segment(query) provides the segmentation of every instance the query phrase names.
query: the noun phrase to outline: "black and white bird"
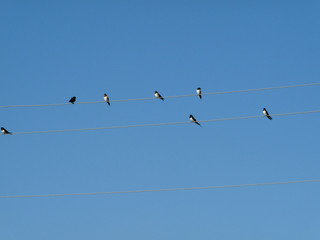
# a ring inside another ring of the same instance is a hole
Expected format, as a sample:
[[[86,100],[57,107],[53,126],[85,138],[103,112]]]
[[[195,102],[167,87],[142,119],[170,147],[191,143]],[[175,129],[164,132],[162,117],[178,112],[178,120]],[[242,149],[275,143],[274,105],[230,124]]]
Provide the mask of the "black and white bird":
[[[198,97],[199,95],[200,99],[202,99],[201,90],[200,86],[198,89],[197,87],[197,92],[196,90]]]
[[[1,127],[1,131],[3,135],[9,134],[13,134],[5,129],[6,128]]]
[[[75,96],[73,97],[69,100],[70,103],[74,104],[75,100],[76,102],[76,97]]]
[[[104,94],[104,101],[107,102],[107,103],[110,107],[110,103],[109,98],[105,92]]]
[[[163,102],[164,100],[164,98],[156,91],[155,90],[154,94],[156,98],[160,98]]]
[[[263,113],[268,119],[272,120],[272,118],[267,111],[266,108],[263,108]]]
[[[195,123],[200,126],[201,126],[196,120],[193,116],[194,115],[190,115],[189,117],[190,121]]]

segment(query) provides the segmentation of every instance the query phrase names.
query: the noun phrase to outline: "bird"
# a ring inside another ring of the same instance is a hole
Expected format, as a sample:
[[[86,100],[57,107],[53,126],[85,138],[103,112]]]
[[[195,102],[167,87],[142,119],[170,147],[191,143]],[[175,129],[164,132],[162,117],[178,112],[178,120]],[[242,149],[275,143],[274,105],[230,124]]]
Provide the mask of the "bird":
[[[160,98],[163,102],[164,100],[164,98],[156,91],[155,90],[154,94],[156,98]]]
[[[107,102],[108,105],[110,106],[109,98],[105,92],[104,95],[104,101]]]
[[[75,100],[76,102],[76,97],[75,96],[73,97],[69,100],[70,103],[74,104]]]
[[[272,118],[267,111],[266,108],[263,108],[263,114],[270,120],[272,120]]]
[[[197,89],[196,93],[197,91],[197,95],[199,95],[200,99],[202,99],[201,92],[201,88],[200,87],[198,88]]]
[[[197,125],[201,126],[193,116],[194,115],[190,115],[189,117],[190,121],[196,123]]]
[[[5,129],[6,128],[1,127],[1,131],[3,135],[9,134],[13,134]]]

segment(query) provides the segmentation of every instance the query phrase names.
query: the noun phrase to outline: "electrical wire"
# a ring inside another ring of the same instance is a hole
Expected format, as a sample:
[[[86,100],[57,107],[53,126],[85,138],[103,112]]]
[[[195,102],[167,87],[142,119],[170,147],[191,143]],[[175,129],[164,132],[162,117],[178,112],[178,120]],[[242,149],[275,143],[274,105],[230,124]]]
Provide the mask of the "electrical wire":
[[[217,189],[220,188],[236,188],[241,187],[258,186],[275,185],[288,184],[305,183],[316,182],[320,182],[320,180],[316,179],[312,180],[291,181],[283,182],[261,183],[250,184],[234,185],[216,186],[200,187],[182,188],[162,189],[140,190],[127,191],[105,192],[81,193],[74,193],[56,194],[52,194],[30,195],[16,195],[0,196],[0,198],[26,198],[47,197],[70,196],[75,196],[96,195],[103,195],[122,194],[137,193],[158,192],[180,191],[195,190]]]
[[[241,90],[237,90],[220,92],[202,93],[202,95],[209,95],[228,94],[234,93],[249,92],[257,91],[270,90],[280,89],[291,88],[302,87],[309,86],[313,86],[320,85],[320,83],[313,83],[309,84],[292,85],[286,86],[273,87],[263,88],[253,89]],[[73,105],[69,103],[58,103],[56,104],[44,104],[24,105],[14,105],[0,106],[0,108],[5,108],[24,107],[41,107],[52,106]],[[154,97],[152,98],[145,98],[129,99],[111,100],[108,102],[119,102],[138,101],[153,100],[158,99]],[[165,98],[175,98],[188,97],[199,96],[196,94],[188,94],[190,95],[186,95],[166,96],[162,96]],[[73,104],[90,104],[103,103],[107,103],[104,101],[91,101],[89,102],[76,102]]]
[[[193,123],[189,121],[187,122],[175,122],[165,123],[145,124],[135,125],[119,126],[105,127],[91,128],[77,129],[57,130],[40,131],[26,132],[22,132],[12,133],[12,135],[32,134],[45,133],[67,132],[83,131],[100,130],[116,129],[125,128],[145,127],[152,126],[176,125],[181,124],[188,124]],[[205,120],[199,120],[198,122],[204,123],[207,122],[215,122],[222,121],[235,120],[246,119],[261,118],[266,117],[263,115],[259,115],[255,116],[236,117],[230,118],[215,119]],[[269,116],[281,116],[296,115],[314,113],[319,113],[320,111],[320,110],[315,110],[313,111],[296,112],[288,113],[273,114]]]

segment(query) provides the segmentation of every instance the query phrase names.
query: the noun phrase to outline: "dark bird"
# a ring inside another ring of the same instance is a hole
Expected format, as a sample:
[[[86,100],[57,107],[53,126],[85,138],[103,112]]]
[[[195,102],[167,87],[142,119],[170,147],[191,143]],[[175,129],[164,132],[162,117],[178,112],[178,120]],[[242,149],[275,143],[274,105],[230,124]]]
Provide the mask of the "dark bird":
[[[272,120],[272,118],[269,114],[265,108],[263,108],[263,113],[268,119]]]
[[[200,99],[202,99],[201,92],[201,88],[197,88],[197,92],[196,90],[197,94],[198,96],[199,94]]]
[[[70,97],[69,103],[75,104],[73,103],[76,101],[76,97],[72,97],[71,99]]]
[[[76,97],[75,96],[73,97],[69,100],[70,103],[74,104],[75,100],[76,102]]]
[[[105,92],[104,97],[104,101],[107,102],[108,105],[110,106],[109,98]]]
[[[189,117],[190,121],[195,123],[200,126],[201,126],[196,120],[193,116],[194,115],[190,115]]]
[[[3,135],[9,134],[13,134],[5,129],[6,128],[1,127],[1,131]]]
[[[156,91],[155,90],[154,94],[156,98],[160,98],[163,102],[164,100],[164,98]]]

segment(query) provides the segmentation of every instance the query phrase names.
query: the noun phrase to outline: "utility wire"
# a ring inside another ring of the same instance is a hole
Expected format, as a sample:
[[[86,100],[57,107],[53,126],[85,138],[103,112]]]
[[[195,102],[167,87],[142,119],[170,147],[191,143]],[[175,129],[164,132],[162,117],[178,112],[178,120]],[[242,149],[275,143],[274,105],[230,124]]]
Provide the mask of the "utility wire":
[[[98,195],[103,195],[120,194],[137,193],[158,192],[180,191],[193,190],[204,190],[208,189],[229,188],[243,187],[256,186],[277,185],[286,184],[307,183],[314,182],[320,182],[320,180],[316,179],[312,180],[291,181],[283,182],[262,183],[248,184],[236,185],[214,186],[202,187],[182,188],[162,189],[140,190],[127,191],[105,192],[83,193],[73,193],[57,194],[53,194],[31,195],[16,195],[0,196],[0,198],[25,198],[46,197],[70,196]]]
[[[234,93],[249,92],[267,90],[281,89],[288,88],[292,88],[310,86],[320,85],[320,83],[310,83],[312,84],[307,84],[293,85],[276,87],[262,88],[254,89],[240,90],[228,91],[220,92],[202,93],[202,95],[208,95],[227,94]],[[68,105],[72,105],[69,103],[58,103],[56,104],[45,104],[25,105],[14,105],[0,106],[0,108],[4,108],[23,107],[38,107],[55,106]],[[111,100],[108,102],[121,102],[136,101],[155,100],[156,98],[154,97],[152,98],[145,98],[129,99]],[[188,97],[199,96],[196,94],[189,94],[191,95],[186,95],[166,96],[162,96],[165,98],[173,98]],[[107,103],[104,101],[91,101],[89,102],[76,102],[73,104],[88,104],[103,103]]]
[[[26,132],[22,132],[12,133],[13,135],[30,134],[45,133],[66,132],[84,131],[99,130],[117,129],[124,128],[146,127],[151,126],[156,126],[173,125],[184,124],[188,124],[193,123],[189,121],[187,122],[177,122],[163,123],[147,124],[133,125],[121,126],[103,127],[93,128],[77,129],[57,130],[40,131]],[[256,116],[237,117],[231,118],[214,119],[206,120],[201,120],[197,121],[202,123],[207,122],[213,122],[224,121],[233,120],[246,119],[257,118],[261,118],[266,117],[262,115],[258,115]],[[312,113],[319,113],[320,111],[320,110],[316,110],[312,111],[296,112],[289,113],[273,114],[269,116],[281,116],[296,115]]]

